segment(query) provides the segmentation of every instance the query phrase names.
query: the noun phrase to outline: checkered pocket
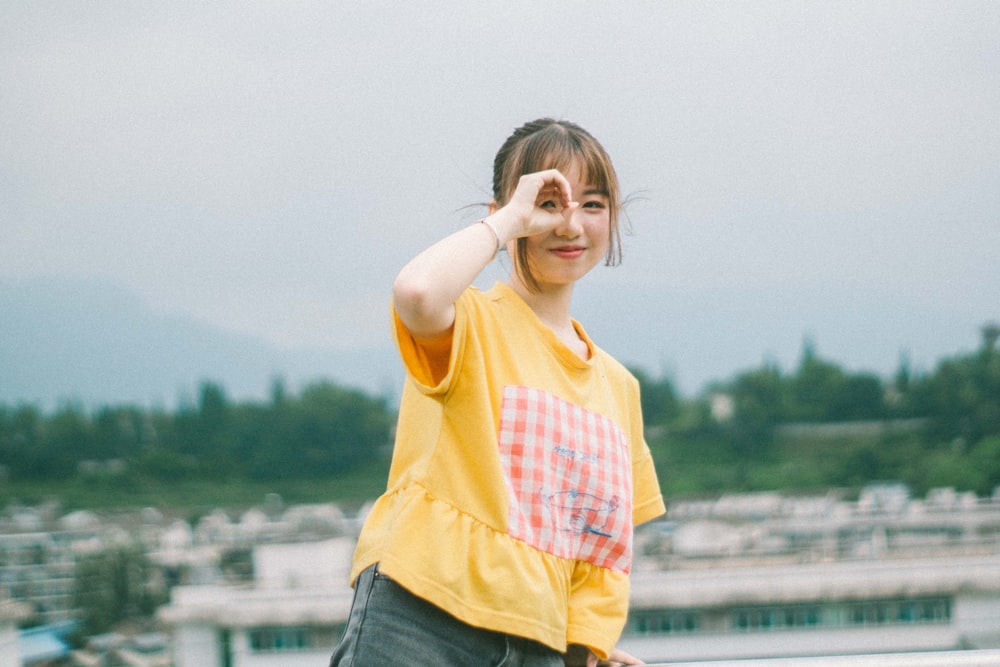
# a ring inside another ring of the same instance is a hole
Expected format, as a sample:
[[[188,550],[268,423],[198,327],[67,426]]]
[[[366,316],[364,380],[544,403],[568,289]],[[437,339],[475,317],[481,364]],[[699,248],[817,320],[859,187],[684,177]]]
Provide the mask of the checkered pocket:
[[[520,386],[508,386],[504,389],[499,436],[499,448],[509,495],[508,531],[510,535],[538,549],[563,558],[587,561],[599,566],[627,573],[631,567],[632,545],[632,478],[628,445],[623,431],[610,419],[538,389]]]

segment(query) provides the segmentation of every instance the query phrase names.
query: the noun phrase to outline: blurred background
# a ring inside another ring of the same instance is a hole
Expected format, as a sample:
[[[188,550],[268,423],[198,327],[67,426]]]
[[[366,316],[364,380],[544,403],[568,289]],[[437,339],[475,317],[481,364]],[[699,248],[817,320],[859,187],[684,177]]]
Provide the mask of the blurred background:
[[[347,539],[385,479],[402,372],[388,333],[388,291],[397,269],[420,248],[479,217],[490,198],[492,155],[515,127],[542,115],[572,120],[590,130],[610,152],[629,200],[623,265],[595,270],[576,290],[575,314],[596,342],[632,368],[642,383],[647,434],[673,514],[645,538],[643,556],[659,572],[742,555],[840,561],[931,553],[941,540],[962,552],[997,554],[1000,471],[1000,124],[1000,6],[993,2],[634,2],[624,5],[556,0],[545,3],[249,3],[5,2],[0,5],[0,504],[0,617],[36,634],[82,651],[90,638],[126,628],[128,637],[169,630],[188,609],[168,594],[177,586],[251,577],[259,543]],[[905,612],[945,633],[932,648],[989,645],[990,629],[955,628],[951,583],[932,594],[869,600],[857,590],[794,600],[799,619],[851,619],[845,599],[873,605],[899,625]],[[649,613],[632,634],[760,629],[761,615],[702,599],[704,609],[661,596],[640,602]],[[339,621],[331,616],[320,629],[264,618],[227,637],[252,655],[280,644],[327,647]],[[836,527],[819,536],[759,522],[794,515]],[[916,506],[948,507],[943,524],[898,524]],[[483,286],[504,278],[510,263],[502,254],[480,279]],[[121,583],[103,597],[86,595],[112,579]],[[132,650],[110,639],[94,653]],[[728,658],[757,651],[737,642]],[[847,520],[886,511],[885,521]]]

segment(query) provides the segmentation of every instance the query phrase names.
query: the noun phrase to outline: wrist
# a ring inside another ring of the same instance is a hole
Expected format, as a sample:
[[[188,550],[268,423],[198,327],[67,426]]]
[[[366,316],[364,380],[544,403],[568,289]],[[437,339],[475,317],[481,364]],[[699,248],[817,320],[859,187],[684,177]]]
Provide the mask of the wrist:
[[[504,208],[493,212],[483,219],[484,223],[492,230],[496,233],[500,248],[505,248],[507,244],[518,236],[517,230],[518,228],[516,221],[512,220],[510,216]]]
[[[483,225],[489,232],[492,236],[495,244],[493,255],[494,258],[498,254],[502,244],[500,238],[498,231],[492,222],[488,218],[483,218],[477,221],[477,224]]]

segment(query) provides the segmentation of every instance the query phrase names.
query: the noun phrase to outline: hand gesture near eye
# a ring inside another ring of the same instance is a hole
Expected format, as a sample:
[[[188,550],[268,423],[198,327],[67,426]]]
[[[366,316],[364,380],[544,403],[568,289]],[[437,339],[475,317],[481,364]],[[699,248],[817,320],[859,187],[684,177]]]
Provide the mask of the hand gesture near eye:
[[[568,221],[579,204],[572,200],[571,186],[565,176],[555,168],[521,176],[515,189],[508,202],[497,211],[491,210],[491,219],[496,227],[502,230],[500,235],[505,239],[522,237],[546,232]]]
[[[521,176],[513,194],[503,208],[491,203],[489,218],[483,224],[474,224],[443,239],[418,255],[403,267],[393,284],[393,301],[397,314],[412,335],[418,338],[432,338],[447,331],[453,324],[455,315],[454,302],[491,260],[498,249],[513,239],[547,232],[570,221],[579,204],[573,201],[569,180],[557,170],[551,169]]]

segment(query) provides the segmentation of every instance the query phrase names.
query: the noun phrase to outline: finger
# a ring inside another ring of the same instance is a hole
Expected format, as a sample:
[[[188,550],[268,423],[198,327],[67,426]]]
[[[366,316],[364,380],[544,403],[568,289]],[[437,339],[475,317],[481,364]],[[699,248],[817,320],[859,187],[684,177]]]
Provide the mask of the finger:
[[[557,204],[561,207],[563,206],[564,195],[559,187],[557,183],[549,183],[542,187],[539,192],[538,197],[539,201],[551,201]]]
[[[564,207],[568,205],[572,199],[572,188],[569,182],[563,174],[558,169],[550,169],[539,173],[544,178],[544,189],[550,188],[549,192],[558,196],[556,200]]]
[[[555,171],[560,194],[560,203],[564,208],[569,206],[572,201],[572,188],[569,182],[563,174],[557,170]]]
[[[616,648],[612,650],[612,651],[609,657],[611,664],[630,665],[642,665],[647,664],[623,650]]]
[[[578,202],[570,202],[562,209],[561,214],[564,222],[571,222],[571,219],[576,210],[580,207]]]

